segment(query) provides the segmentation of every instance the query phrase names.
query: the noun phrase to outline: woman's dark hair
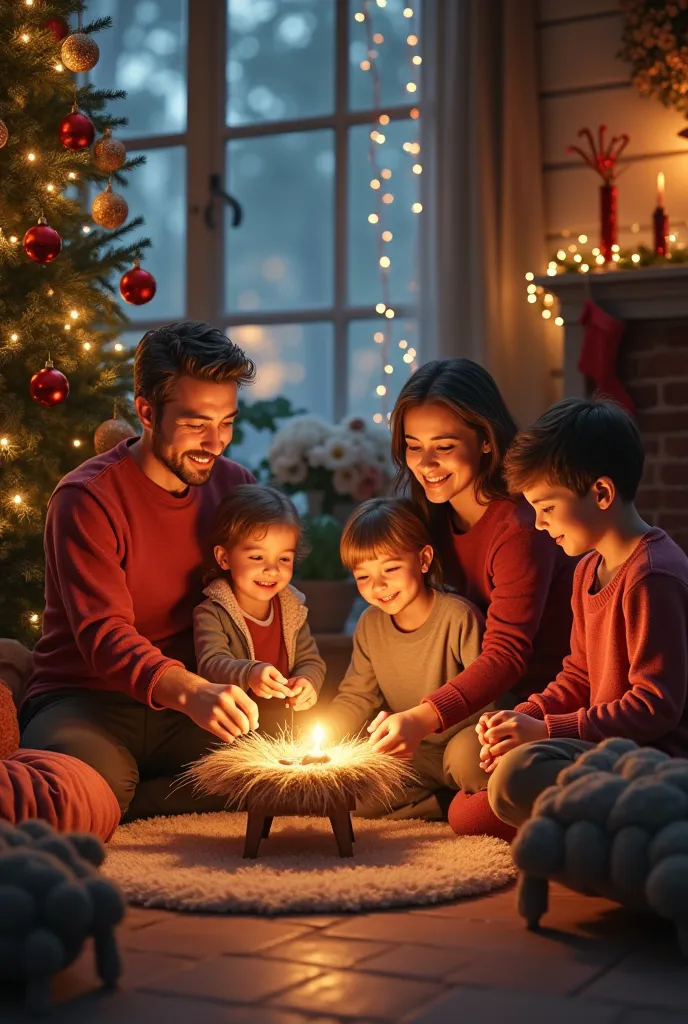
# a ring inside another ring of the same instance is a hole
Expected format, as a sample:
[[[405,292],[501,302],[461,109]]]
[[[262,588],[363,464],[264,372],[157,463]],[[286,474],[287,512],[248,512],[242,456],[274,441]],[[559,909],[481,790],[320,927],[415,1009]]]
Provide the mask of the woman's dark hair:
[[[228,549],[250,538],[263,539],[271,526],[284,526],[293,528],[295,532],[296,558],[303,558],[309,551],[303,539],[301,522],[297,510],[290,498],[275,488],[256,484],[243,484],[235,487],[229,495],[220,502],[216,511],[211,533],[211,553],[208,567],[203,576],[204,586],[216,578],[226,578],[228,574],[216,562],[213,553],[216,545]]]
[[[466,358],[459,357],[432,361],[421,366],[405,383],[397,399],[391,416],[392,456],[397,468],[395,487],[398,492],[409,495],[427,514],[431,514],[424,490],[407,466],[404,427],[404,417],[409,410],[431,403],[445,406],[478,434],[479,442],[489,442],[490,451],[483,454],[475,486],[475,493],[479,502],[487,504],[490,500],[509,497],[503,474],[503,459],[517,432],[517,427],[492,376],[480,365]]]
[[[407,551],[419,552],[426,546],[433,546],[426,521],[420,509],[410,499],[382,497],[365,501],[356,508],[345,525],[340,542],[340,552],[342,563],[351,571],[361,562],[379,557],[387,553],[394,554]],[[441,590],[442,582],[442,572],[438,558],[434,556],[426,577],[428,585]]]
[[[573,398],[557,402],[531,426],[519,432],[505,462],[506,477],[512,493],[520,493],[537,484],[546,483],[567,488],[580,497],[585,496],[598,478],[607,477],[612,480],[623,502],[632,502],[635,498],[644,468],[644,449],[637,426],[625,410],[615,402],[597,397],[589,400]]]
[[[256,368],[252,360],[220,330],[205,322],[184,321],[174,323],[148,331],[138,344],[134,359],[134,396],[144,398],[159,409],[171,398],[177,379],[182,376],[219,383],[235,380],[239,386],[250,385],[255,380]]]

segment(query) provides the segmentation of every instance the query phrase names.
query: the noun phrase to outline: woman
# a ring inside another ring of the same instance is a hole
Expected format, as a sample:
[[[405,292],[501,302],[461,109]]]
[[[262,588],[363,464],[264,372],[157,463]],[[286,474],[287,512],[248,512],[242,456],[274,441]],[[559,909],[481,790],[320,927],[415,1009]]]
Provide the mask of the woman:
[[[547,534],[536,530],[534,512],[524,499],[510,499],[502,475],[502,461],[517,428],[490,373],[469,359],[455,358],[430,362],[419,368],[403,387],[392,414],[392,454],[398,469],[398,490],[409,493],[428,515],[432,541],[440,556],[446,581],[486,613],[486,632],[480,656],[456,678],[451,679],[412,710],[394,715],[380,714],[370,728],[375,749],[411,757],[424,737],[476,715],[489,704],[512,708],[521,699],[541,689],[556,676],[569,649],[572,614],[570,603],[575,559],[569,559]],[[464,730],[465,765],[458,805],[465,820],[466,794],[485,790],[488,776],[479,768],[479,744],[473,728]],[[484,814],[493,819],[486,800],[475,801],[476,831],[487,831]]]

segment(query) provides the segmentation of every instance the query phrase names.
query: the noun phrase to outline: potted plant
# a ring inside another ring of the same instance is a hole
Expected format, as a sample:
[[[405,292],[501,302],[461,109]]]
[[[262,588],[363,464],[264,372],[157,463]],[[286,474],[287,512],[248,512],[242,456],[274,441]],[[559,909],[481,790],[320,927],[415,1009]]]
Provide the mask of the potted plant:
[[[329,513],[304,517],[305,533],[310,551],[298,565],[295,585],[304,593],[309,611],[309,624],[313,633],[340,633],[351,610],[356,591],[354,580],[342,564],[339,555],[339,547],[342,530],[342,523]]]

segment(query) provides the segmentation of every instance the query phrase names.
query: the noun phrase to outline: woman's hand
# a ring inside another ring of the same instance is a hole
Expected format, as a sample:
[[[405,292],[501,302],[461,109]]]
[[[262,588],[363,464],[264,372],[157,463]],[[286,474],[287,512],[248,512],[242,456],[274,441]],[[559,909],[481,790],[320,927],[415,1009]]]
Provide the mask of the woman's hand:
[[[287,699],[286,706],[295,710],[293,711],[305,711],[314,705],[317,701],[318,695],[314,685],[311,680],[303,676],[289,678],[288,684],[291,689],[291,696]]]
[[[274,666],[266,663],[257,663],[249,670],[247,685],[253,691],[255,695],[267,699],[275,698],[286,699],[291,697],[292,693],[287,680]]]
[[[522,713],[511,711],[499,711],[483,715],[475,728],[481,743],[480,764],[486,772],[492,773],[499,759],[510,750],[525,743],[548,738],[549,733],[545,722]]]
[[[402,759],[411,759],[425,737],[436,730],[441,724],[439,717],[432,704],[425,702],[409,710],[397,713],[380,712],[368,727],[370,742],[376,752],[389,754]]]

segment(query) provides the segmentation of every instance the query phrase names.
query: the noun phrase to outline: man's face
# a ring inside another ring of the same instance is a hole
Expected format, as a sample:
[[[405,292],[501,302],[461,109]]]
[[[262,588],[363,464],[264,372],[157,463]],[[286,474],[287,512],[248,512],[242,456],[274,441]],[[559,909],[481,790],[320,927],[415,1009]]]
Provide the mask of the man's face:
[[[536,528],[547,532],[565,552],[568,556],[578,556],[592,549],[604,530],[604,524],[601,519],[601,512],[593,487],[584,497],[580,497],[571,490],[565,487],[543,483],[535,485],[524,491],[524,497],[533,507],[536,513]]]
[[[156,458],[183,483],[189,486],[201,486],[209,481],[216,460],[232,440],[234,421],[236,417],[238,389],[236,382],[217,383],[198,380],[188,376],[182,376],[177,380],[172,398],[160,409],[154,410],[151,437],[151,449]]]

